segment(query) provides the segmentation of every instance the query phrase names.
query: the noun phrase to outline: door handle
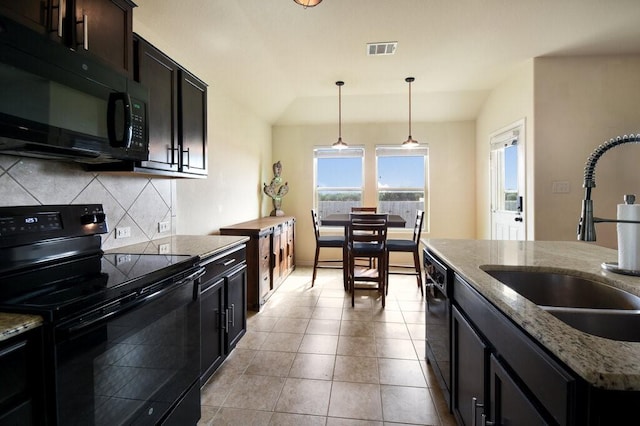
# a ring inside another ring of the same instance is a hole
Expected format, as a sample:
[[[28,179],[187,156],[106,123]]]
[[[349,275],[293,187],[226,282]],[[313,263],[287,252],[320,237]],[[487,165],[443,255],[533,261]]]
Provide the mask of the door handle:
[[[520,216],[518,216],[513,219],[517,222],[523,222],[523,218]]]

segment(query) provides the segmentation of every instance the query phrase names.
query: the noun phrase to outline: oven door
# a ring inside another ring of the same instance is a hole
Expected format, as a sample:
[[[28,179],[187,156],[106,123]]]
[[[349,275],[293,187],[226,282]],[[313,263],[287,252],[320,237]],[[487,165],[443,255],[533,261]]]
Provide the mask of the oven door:
[[[194,401],[185,402],[192,417],[183,424],[195,424],[200,416],[199,396],[200,308],[198,279],[193,275],[176,284],[170,282],[164,289],[161,283],[144,299],[122,304],[121,309],[110,312],[108,306],[102,307],[102,317],[78,319],[80,321],[56,327],[55,358],[55,408],[58,425],[116,425],[127,424],[150,425],[164,422],[176,408],[176,403],[188,397]]]

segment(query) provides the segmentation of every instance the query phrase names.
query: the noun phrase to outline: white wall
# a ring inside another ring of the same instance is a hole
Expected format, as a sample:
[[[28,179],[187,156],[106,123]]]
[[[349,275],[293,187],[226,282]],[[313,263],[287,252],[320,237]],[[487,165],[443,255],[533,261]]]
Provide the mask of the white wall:
[[[447,123],[413,123],[412,128],[413,137],[419,141],[428,144],[430,160],[429,188],[430,215],[429,232],[422,233],[424,237],[474,238],[475,234],[475,143],[474,121]],[[281,160],[283,167],[282,178],[289,182],[290,192],[283,198],[282,208],[286,214],[297,216],[296,251],[296,264],[309,265],[313,263],[315,245],[310,210],[313,206],[314,177],[313,166],[313,148],[320,146],[330,146],[337,138],[337,125],[288,126],[273,126],[273,161]],[[399,144],[406,139],[407,124],[387,123],[343,124],[342,133],[344,141],[351,145],[365,146],[365,189],[364,204],[376,204],[375,145]]]
[[[598,145],[615,136],[640,132],[640,109],[637,104],[640,97],[640,56],[606,57],[592,57],[537,58],[534,63],[535,93],[535,127],[536,227],[536,240],[575,240],[583,192],[582,186],[584,166],[588,157]],[[622,203],[623,194],[632,193],[640,194],[640,169],[637,164],[640,157],[640,147],[628,143],[604,154],[598,162],[595,175],[597,187],[592,191],[595,216],[615,218],[617,204]],[[597,244],[615,248],[617,244],[616,224],[596,224]],[[551,189],[552,181],[569,181],[571,186],[571,192],[567,194],[552,194]]]
[[[489,154],[490,150],[490,134],[524,117],[526,133],[525,142],[526,171],[525,218],[529,219],[533,216],[536,203],[533,197],[534,180],[533,175],[533,151],[535,144],[534,136],[533,97],[533,61],[527,61],[495,89],[489,95],[478,116],[476,123],[476,166],[475,187],[477,195],[477,239],[490,239],[491,235]],[[527,239],[534,239],[534,220],[527,220]]]

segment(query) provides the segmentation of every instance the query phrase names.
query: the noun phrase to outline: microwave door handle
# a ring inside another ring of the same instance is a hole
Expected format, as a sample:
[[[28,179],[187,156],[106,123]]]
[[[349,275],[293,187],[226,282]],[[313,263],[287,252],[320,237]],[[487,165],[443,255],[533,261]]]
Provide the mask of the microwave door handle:
[[[108,104],[107,113],[107,119],[109,143],[113,147],[120,147],[129,148],[132,141],[132,114],[131,101],[128,93],[121,92],[110,93]],[[123,106],[123,128],[122,139],[118,139],[116,132],[116,106],[117,102],[122,102]]]

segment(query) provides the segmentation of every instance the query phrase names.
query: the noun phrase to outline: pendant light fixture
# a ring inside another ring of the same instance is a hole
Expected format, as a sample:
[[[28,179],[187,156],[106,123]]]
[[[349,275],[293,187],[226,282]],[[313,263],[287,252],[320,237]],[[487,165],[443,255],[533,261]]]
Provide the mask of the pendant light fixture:
[[[344,84],[344,82],[342,81],[338,81],[335,83],[338,87],[339,91],[339,135],[338,140],[334,143],[333,143],[332,147],[338,149],[342,149],[348,147],[348,145],[344,142],[343,141],[341,137],[341,88]]]
[[[321,0],[294,0],[294,2],[298,4],[303,6],[306,10],[307,7],[313,7],[317,5],[323,1]]]
[[[407,140],[402,143],[402,146],[408,148],[416,147],[419,145],[418,141],[414,140],[411,135],[411,83],[416,79],[413,77],[408,77],[404,80],[409,83],[409,135]]]

